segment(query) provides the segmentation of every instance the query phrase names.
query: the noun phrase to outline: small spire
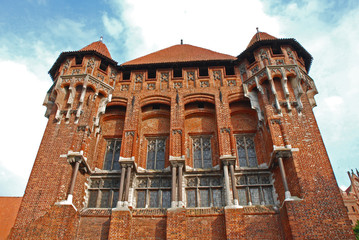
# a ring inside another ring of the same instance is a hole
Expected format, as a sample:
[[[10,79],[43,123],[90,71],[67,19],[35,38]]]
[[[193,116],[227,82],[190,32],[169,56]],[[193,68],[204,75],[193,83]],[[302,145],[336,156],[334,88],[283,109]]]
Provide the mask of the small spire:
[[[257,30],[256,36],[258,42],[260,39],[259,29],[260,28],[256,27],[256,32]]]
[[[183,45],[183,39],[181,39],[181,45]]]
[[[356,171],[358,178],[359,176],[359,172],[357,168],[356,167]]]
[[[100,39],[101,43],[103,40],[103,36],[101,36]]]

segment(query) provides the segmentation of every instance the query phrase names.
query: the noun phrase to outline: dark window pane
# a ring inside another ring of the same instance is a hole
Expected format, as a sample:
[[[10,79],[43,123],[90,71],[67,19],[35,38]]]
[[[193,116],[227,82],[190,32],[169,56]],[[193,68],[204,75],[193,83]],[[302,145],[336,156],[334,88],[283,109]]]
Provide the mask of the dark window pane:
[[[263,184],[270,184],[271,182],[270,181],[270,177],[266,175],[262,176],[260,176],[260,183]]]
[[[91,208],[96,208],[96,207],[98,192],[97,190],[93,191],[89,191],[89,196],[88,207]]]
[[[154,169],[155,153],[155,151],[148,151],[147,158],[147,169]]]
[[[162,191],[162,208],[170,208],[171,206],[171,191]]]
[[[239,201],[239,205],[247,205],[248,203],[247,197],[246,188],[240,188],[236,191],[238,192]]]
[[[112,179],[111,183],[111,187],[115,189],[119,189],[120,185],[120,179],[115,178],[117,179]]]
[[[202,163],[201,159],[194,159],[194,168],[202,168]]]
[[[218,207],[223,206],[222,197],[222,191],[219,189],[214,189],[212,190],[213,196],[213,206]]]
[[[119,157],[120,157],[121,145],[121,140],[118,140],[116,141],[115,152],[113,160],[113,166],[112,170],[120,170]]]
[[[101,180],[102,179],[92,179],[91,182],[91,188],[99,188]]]
[[[264,200],[266,205],[269,205],[274,204],[273,194],[272,193],[272,187],[264,187],[262,188],[263,190]]]
[[[221,178],[212,178],[211,181],[211,186],[221,186]]]
[[[195,189],[191,189],[186,191],[187,195],[187,207],[196,207],[196,191]]]
[[[160,187],[160,180],[162,179],[158,178],[153,178],[151,179],[150,180],[150,187]]]
[[[254,184],[258,184],[258,176],[256,175],[252,175],[254,176],[248,176],[248,184],[253,185]]]
[[[169,178],[162,178],[162,184],[161,182],[162,187],[171,187],[171,179]]]
[[[143,208],[145,207],[146,197],[145,199],[146,191],[137,191],[137,205],[136,203],[137,208]]]
[[[155,208],[159,207],[159,203],[158,199],[159,201],[158,194],[159,193],[156,189],[156,191],[150,191],[150,196],[149,207],[151,208]]]
[[[156,164],[156,168],[154,169],[160,169],[158,170],[163,169],[164,169],[164,166],[165,162],[163,158],[163,160],[161,159],[157,159]],[[157,157],[159,154],[158,152]]]
[[[111,170],[114,150],[114,147],[115,141],[109,141],[107,145],[106,154],[105,158],[104,165],[103,169],[107,170]]]
[[[203,207],[208,207],[210,206],[209,191],[208,189],[201,189],[200,192],[200,206]]]
[[[116,208],[117,202],[118,202],[119,192],[118,190],[114,191],[113,192],[113,197],[112,204],[112,208]]]
[[[112,183],[113,179],[104,179],[103,186],[103,188],[111,188],[112,187]]]
[[[100,207],[102,208],[106,208],[110,207],[110,191],[108,190],[102,190],[101,193],[102,194],[101,197]]]
[[[200,182],[200,186],[210,186],[210,178],[202,177],[203,178],[199,178]]]
[[[260,201],[259,190],[258,188],[250,188],[250,191],[252,203],[254,205],[260,205]]]

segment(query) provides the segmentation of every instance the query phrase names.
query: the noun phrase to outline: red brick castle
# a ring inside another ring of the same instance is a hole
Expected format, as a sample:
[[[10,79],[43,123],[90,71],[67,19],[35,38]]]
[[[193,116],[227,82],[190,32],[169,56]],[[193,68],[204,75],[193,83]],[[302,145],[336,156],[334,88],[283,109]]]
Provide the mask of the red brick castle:
[[[262,32],[257,32],[243,52],[236,57],[186,44],[176,45],[121,64],[113,60],[103,41],[95,42],[78,51],[61,53],[49,72],[54,83],[47,93],[44,104],[48,108],[45,115],[49,119],[10,239],[355,239],[312,109],[316,104],[314,97],[317,93],[314,82],[308,75],[312,60],[311,55],[294,39],[279,39]]]

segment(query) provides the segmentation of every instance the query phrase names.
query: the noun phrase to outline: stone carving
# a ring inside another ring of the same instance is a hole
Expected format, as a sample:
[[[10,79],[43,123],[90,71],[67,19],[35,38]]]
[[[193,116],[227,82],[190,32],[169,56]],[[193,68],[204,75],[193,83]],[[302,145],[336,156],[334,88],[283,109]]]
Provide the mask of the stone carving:
[[[293,53],[292,52],[290,48],[288,48],[286,49],[287,53],[287,54],[290,59],[294,59]]]
[[[88,69],[89,68],[93,68],[95,64],[95,60],[96,59],[93,58],[89,59],[89,60],[87,64]]]
[[[228,132],[226,133],[230,133],[230,128],[222,128],[220,129],[221,133]]]
[[[280,59],[276,60],[276,65],[284,65],[284,60],[283,59]]]
[[[99,78],[103,81],[104,81],[104,76],[98,73],[97,76]]]
[[[161,73],[161,79],[160,77],[161,82],[168,82],[169,80],[169,73],[167,72],[165,73]]]
[[[221,80],[222,78],[222,76],[221,71],[217,70],[218,71],[213,71],[213,76],[214,80]]]
[[[182,134],[182,130],[180,129],[175,129],[171,131],[174,133],[172,134],[178,134],[176,133],[181,134]]]
[[[142,83],[143,81],[143,74],[142,73],[140,74],[136,74],[135,77],[135,83]]]
[[[127,84],[123,84],[121,87],[121,91],[128,91],[129,89],[129,85]]]
[[[72,70],[72,75],[76,74],[80,74],[80,69],[76,69]]]
[[[251,70],[252,74],[256,74],[254,73],[258,72],[259,68],[260,67],[256,66],[252,69]]]
[[[175,81],[174,86],[175,89],[182,88],[183,84],[182,86],[182,82],[176,82]]]
[[[70,64],[70,60],[68,59],[67,59],[64,64],[62,72],[62,74],[68,70],[66,69],[68,69]]]
[[[228,80],[228,86],[236,86],[236,81],[234,80]]]
[[[148,83],[147,88],[149,90],[155,90],[156,86],[155,83]]]
[[[246,69],[244,65],[242,65],[239,67],[240,73],[242,75],[246,73]]]
[[[129,131],[125,133],[125,136],[134,136],[135,134],[135,132],[133,131]]]
[[[200,86],[203,87],[209,87],[209,82],[207,81],[201,81]]]
[[[115,80],[115,79],[117,75],[116,71],[112,69],[111,70],[110,79]]]
[[[192,72],[187,72],[187,80],[190,81],[195,81],[195,72],[191,71]]]
[[[269,60],[267,52],[263,49],[261,49],[260,52],[260,56],[262,60],[266,59]]]

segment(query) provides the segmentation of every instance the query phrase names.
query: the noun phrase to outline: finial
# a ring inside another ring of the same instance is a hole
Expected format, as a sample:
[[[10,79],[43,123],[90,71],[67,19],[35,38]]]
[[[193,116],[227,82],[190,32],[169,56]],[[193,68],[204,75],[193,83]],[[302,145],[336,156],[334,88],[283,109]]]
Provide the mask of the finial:
[[[259,29],[260,28],[256,27],[256,32],[257,30],[256,36],[258,42],[260,39]]]
[[[101,36],[100,39],[101,43],[103,40],[103,36]]]
[[[181,45],[183,45],[183,39],[181,39]]]
[[[359,176],[359,172],[357,168],[356,167],[356,171],[358,178]]]

